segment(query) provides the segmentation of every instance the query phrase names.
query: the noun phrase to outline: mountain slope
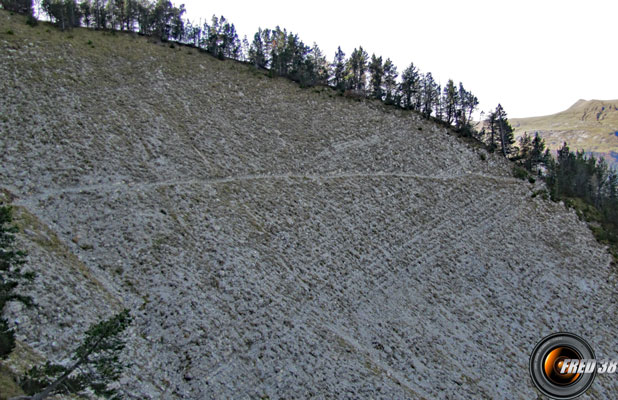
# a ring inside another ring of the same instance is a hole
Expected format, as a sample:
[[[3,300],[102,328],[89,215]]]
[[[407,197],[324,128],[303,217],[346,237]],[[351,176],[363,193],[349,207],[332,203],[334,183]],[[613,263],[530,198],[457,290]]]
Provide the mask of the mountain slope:
[[[579,100],[568,109],[562,112],[547,116],[527,118],[509,119],[515,130],[516,136],[520,136],[525,132],[532,134],[537,131],[546,140],[546,144],[553,150],[559,149],[565,141],[569,144],[570,148],[600,154],[615,164],[618,156],[618,100],[601,101],[597,100]]]
[[[497,156],[469,146],[415,114],[337,96],[329,88],[301,89],[285,79],[272,79],[241,64],[213,59],[192,49],[152,43],[146,38],[81,30],[67,33],[26,26],[21,19],[1,12],[0,23],[14,32],[0,36],[0,83],[2,188],[14,197],[14,203],[34,220],[20,237],[30,254],[29,264],[43,275],[28,290],[41,303],[37,310],[10,309],[20,340],[47,358],[63,357],[86,325],[124,305],[135,315],[125,355],[132,365],[120,381],[126,397],[147,398],[441,398],[531,398],[537,394],[529,382],[527,367],[529,352],[544,335],[564,329],[587,337],[601,357],[613,357],[618,341],[612,331],[618,320],[614,298],[616,280],[606,250],[597,244],[585,224],[563,206],[532,196],[533,186],[512,178],[509,164]],[[612,376],[599,376],[588,398],[607,398],[618,389]],[[53,238],[61,252],[45,246],[44,237]],[[64,254],[75,263],[57,262],[53,254]]]

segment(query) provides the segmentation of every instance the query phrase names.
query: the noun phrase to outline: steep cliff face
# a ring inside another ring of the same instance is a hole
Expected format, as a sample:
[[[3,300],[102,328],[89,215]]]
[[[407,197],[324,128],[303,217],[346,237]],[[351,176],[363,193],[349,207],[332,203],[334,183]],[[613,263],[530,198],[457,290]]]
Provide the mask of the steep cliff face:
[[[1,23],[15,33],[0,36],[1,187],[17,207],[21,243],[29,252],[29,266],[40,273],[34,285],[27,288],[40,307],[26,311],[13,304],[9,314],[24,348],[34,349],[39,358],[62,358],[89,324],[125,306],[135,315],[124,357],[132,364],[120,381],[127,398],[308,398],[533,398],[536,394],[528,378],[527,363],[532,347],[546,334],[567,329],[590,340],[600,358],[616,356],[616,276],[606,252],[571,211],[532,194],[539,188],[511,178],[510,167],[500,158],[461,142],[444,129],[410,113],[340,97],[328,89],[301,89],[284,79],[272,79],[241,64],[218,61],[195,50],[154,44],[143,38],[79,30],[70,34],[30,27],[2,12]],[[618,390],[614,377],[600,376],[587,396],[607,399]]]

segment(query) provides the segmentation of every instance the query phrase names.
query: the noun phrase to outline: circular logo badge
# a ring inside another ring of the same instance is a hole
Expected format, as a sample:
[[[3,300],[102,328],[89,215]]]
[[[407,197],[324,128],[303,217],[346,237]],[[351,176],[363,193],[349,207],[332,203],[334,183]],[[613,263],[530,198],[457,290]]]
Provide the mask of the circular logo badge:
[[[581,395],[590,387],[596,376],[596,364],[593,350],[589,344],[579,336],[569,333],[561,332],[544,337],[535,347],[531,355],[529,368],[531,377],[534,384],[544,395],[557,400],[572,399]]]

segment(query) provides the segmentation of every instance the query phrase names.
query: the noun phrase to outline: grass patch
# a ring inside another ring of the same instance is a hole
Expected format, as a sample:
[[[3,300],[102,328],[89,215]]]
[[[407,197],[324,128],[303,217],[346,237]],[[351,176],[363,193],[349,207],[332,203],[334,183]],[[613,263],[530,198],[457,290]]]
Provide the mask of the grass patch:
[[[0,364],[0,400],[5,400],[14,397],[21,396],[25,395],[25,394],[16,382],[16,376],[4,365]]]
[[[513,176],[516,178],[523,180],[525,180],[529,178],[529,174],[527,170],[523,168],[518,166],[514,166],[513,169]]]
[[[531,196],[533,198],[539,196],[544,200],[548,200],[549,198],[549,194],[547,190],[545,189],[539,189],[541,190],[534,191]]]

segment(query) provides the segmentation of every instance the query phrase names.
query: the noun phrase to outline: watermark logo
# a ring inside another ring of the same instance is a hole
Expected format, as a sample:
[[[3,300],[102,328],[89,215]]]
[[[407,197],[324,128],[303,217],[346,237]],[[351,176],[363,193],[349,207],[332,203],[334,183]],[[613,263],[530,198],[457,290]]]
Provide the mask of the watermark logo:
[[[597,361],[590,345],[582,337],[569,333],[561,332],[544,337],[535,347],[531,355],[529,368],[533,383],[544,395],[557,400],[572,399],[581,395],[592,385],[597,373],[615,373],[618,362],[606,360]]]

